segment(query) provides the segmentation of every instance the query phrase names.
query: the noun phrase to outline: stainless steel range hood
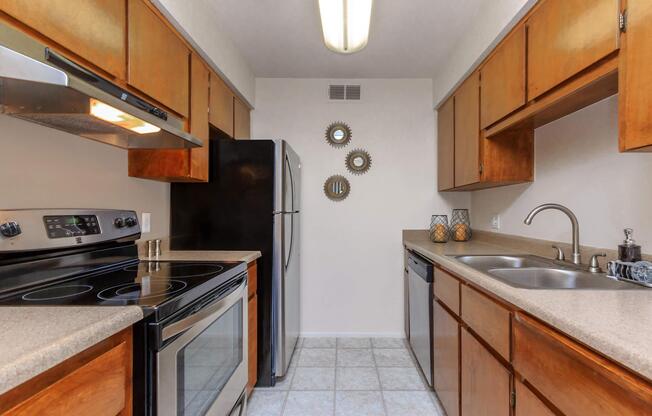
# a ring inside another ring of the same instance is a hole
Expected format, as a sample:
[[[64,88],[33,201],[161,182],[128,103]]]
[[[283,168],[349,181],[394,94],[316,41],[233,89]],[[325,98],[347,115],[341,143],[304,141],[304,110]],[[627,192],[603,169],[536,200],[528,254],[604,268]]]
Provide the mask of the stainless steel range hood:
[[[201,140],[183,131],[183,122],[104,79],[82,68],[22,33],[0,23],[0,112],[22,119],[123,148],[151,149],[156,148],[190,148],[203,145]]]

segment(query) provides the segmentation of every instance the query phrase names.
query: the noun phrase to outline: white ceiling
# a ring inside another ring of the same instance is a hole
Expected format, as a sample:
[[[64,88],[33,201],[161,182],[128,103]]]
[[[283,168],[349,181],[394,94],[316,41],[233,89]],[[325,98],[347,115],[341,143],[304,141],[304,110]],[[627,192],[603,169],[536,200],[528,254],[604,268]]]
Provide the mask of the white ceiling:
[[[480,6],[490,4],[488,0],[375,0],[368,46],[360,52],[350,55],[339,55],[328,50],[323,44],[318,9],[318,0],[203,0],[215,8],[221,30],[229,36],[251,66],[256,77],[331,78],[432,78],[461,38],[480,14]]]

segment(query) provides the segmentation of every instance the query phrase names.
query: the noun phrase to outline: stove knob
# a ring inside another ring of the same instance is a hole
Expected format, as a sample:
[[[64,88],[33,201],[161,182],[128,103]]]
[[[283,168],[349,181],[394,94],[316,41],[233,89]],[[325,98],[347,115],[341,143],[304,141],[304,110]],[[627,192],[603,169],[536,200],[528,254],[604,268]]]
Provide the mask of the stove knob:
[[[128,227],[132,227],[136,225],[137,225],[137,219],[133,217],[127,217],[125,220],[125,225]]]
[[[7,222],[0,224],[0,234],[5,237],[9,238],[14,237],[20,234],[21,234],[22,231],[19,224],[17,222],[13,221],[7,221]]]
[[[123,218],[117,217],[119,218],[115,218],[114,223],[115,227],[119,228],[123,228],[125,225],[125,221]]]

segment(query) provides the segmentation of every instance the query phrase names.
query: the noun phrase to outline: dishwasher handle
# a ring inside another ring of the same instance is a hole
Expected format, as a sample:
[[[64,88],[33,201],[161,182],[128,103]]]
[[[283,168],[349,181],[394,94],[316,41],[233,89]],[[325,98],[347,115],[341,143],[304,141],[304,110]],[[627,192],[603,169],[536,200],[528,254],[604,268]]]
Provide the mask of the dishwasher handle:
[[[408,251],[408,268],[412,270],[415,274],[422,278],[425,282],[429,283],[433,283],[433,264],[428,260],[416,253],[412,251]]]

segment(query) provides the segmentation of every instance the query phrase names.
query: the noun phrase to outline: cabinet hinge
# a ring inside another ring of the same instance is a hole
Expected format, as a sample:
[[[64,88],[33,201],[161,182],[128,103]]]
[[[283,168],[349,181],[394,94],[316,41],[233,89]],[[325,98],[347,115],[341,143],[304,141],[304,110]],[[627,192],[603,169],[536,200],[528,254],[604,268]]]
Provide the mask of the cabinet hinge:
[[[481,175],[483,174],[483,170],[484,168],[483,164],[480,164],[479,167],[479,174]]]
[[[516,393],[514,389],[510,394],[510,406],[513,408],[515,408],[516,400]]]
[[[625,8],[619,15],[619,29],[621,33],[625,33],[626,32],[627,24],[627,11]]]

